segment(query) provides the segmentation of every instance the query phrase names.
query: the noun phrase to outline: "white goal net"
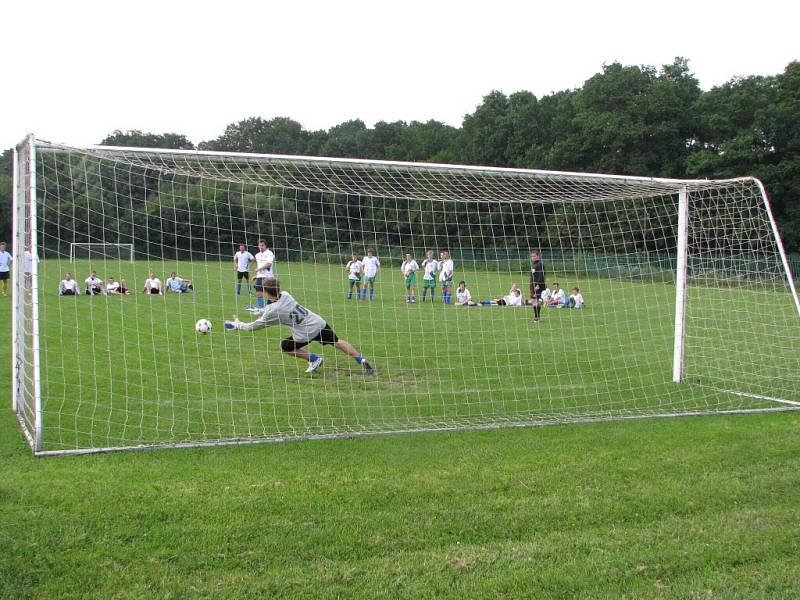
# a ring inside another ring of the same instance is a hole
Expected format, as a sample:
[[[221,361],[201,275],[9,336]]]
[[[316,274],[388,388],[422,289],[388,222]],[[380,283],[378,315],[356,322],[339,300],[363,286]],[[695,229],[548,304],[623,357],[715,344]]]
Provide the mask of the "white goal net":
[[[106,243],[102,242],[98,243],[91,243],[71,242],[69,246],[69,258],[71,262],[77,259],[98,260],[110,259],[113,260],[126,260],[130,262],[134,261],[134,244]]]
[[[692,181],[357,160],[98,147],[77,149],[30,139],[16,149],[14,252],[27,248],[35,258],[28,279],[15,268],[14,408],[35,452],[42,454],[145,447],[248,442],[392,432],[533,425],[618,418],[800,409],[800,304],[766,196],[758,180]],[[273,326],[257,331],[226,331],[224,320],[255,321],[263,301]],[[300,308],[284,296],[273,306],[256,275],[272,273]],[[213,327],[207,335],[194,330],[199,319],[208,319]]]

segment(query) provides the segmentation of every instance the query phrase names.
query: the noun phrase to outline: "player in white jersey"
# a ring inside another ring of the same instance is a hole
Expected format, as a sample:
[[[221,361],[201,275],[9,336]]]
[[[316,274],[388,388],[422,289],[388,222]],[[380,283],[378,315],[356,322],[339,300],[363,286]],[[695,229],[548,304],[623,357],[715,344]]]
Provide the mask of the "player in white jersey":
[[[113,277],[108,276],[106,283],[106,295],[122,295],[121,286],[120,282],[116,282]]]
[[[90,276],[85,279],[85,291],[86,295],[101,295],[103,292],[103,283],[102,279],[98,278],[96,271],[91,271]]]
[[[452,291],[454,268],[453,260],[451,259],[449,251],[442,251],[442,260],[440,264],[439,275],[439,279],[441,283],[444,303],[446,304],[450,304],[452,296]]]
[[[161,280],[157,277],[155,272],[151,272],[149,278],[147,279],[143,288],[143,293],[162,295],[163,293],[162,284]]]
[[[547,302],[546,306],[550,308],[563,308],[566,301],[566,296],[564,290],[560,288],[559,284],[554,281],[553,286],[552,294]]]
[[[376,375],[376,370],[369,364],[361,353],[345,340],[340,340],[325,320],[317,314],[302,306],[286,291],[281,292],[279,281],[274,278],[267,278],[263,283],[263,288],[270,302],[260,317],[255,321],[248,323],[241,322],[237,319],[233,321],[226,321],[224,325],[227,330],[252,331],[275,325],[284,325],[291,330],[292,335],[281,342],[281,350],[298,358],[308,361],[307,374],[314,371],[323,363],[323,357],[303,350],[309,343],[316,341],[324,345],[332,345],[352,358],[363,367],[367,375]]]
[[[177,276],[176,272],[172,272],[166,283],[166,292],[183,293],[193,292],[194,288],[191,279],[185,279]]]
[[[59,285],[59,296],[79,296],[77,281],[73,279],[71,273],[67,272],[62,280]]]
[[[371,301],[374,297],[375,288],[374,287],[377,276],[380,271],[380,260],[375,256],[372,248],[368,248],[366,254],[362,260],[363,287],[362,287],[360,299],[365,300],[367,295],[368,288]]]
[[[405,279],[406,297],[406,303],[416,303],[416,298],[415,290],[416,286],[416,273],[419,269],[419,265],[410,253],[406,253],[404,261],[401,266],[401,271]]]
[[[2,295],[6,297],[7,292],[8,281],[10,277],[10,265],[13,261],[12,255],[6,251],[6,246],[5,242],[0,242],[0,281],[2,281]]]
[[[459,283],[458,287],[456,291],[456,299],[455,306],[465,306],[469,307],[473,306],[477,306],[477,303],[473,301],[470,291],[466,287],[465,281],[461,280]]]
[[[353,294],[354,287],[356,290],[358,299],[360,297],[361,289],[361,275],[363,264],[357,257],[357,256],[354,252],[351,256],[351,260],[346,264],[345,269],[348,274],[348,279],[349,289],[347,299],[351,301]]]
[[[574,308],[579,309],[583,308],[585,302],[579,288],[575,287],[570,295],[567,299],[564,306],[566,308]]]
[[[497,299],[482,301],[481,304],[487,306],[497,305],[502,306],[523,306],[525,303],[522,296],[522,292],[519,288],[518,284],[513,283],[508,295]]]
[[[249,266],[251,262],[255,261],[255,257],[249,252],[244,244],[239,244],[239,251],[234,254],[234,261],[237,271],[237,278],[236,291],[237,295],[240,295],[241,289],[241,280],[245,279],[247,282],[248,295],[251,291],[251,287],[249,279]]]
[[[274,277],[274,253],[268,249],[265,241],[261,239],[258,242],[259,251],[255,256],[256,265],[255,284],[255,288],[257,295],[257,308],[263,309],[265,305],[264,296],[264,283],[266,279]]]
[[[422,262],[423,278],[422,302],[425,302],[426,296],[429,289],[432,303],[434,300],[436,285],[436,278],[439,267],[439,263],[434,257],[433,251],[426,251],[426,259]]]

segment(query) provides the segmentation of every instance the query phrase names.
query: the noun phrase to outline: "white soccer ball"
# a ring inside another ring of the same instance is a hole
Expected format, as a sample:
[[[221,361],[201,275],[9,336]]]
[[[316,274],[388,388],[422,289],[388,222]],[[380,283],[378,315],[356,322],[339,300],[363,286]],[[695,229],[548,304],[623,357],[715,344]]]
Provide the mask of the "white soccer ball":
[[[200,334],[204,335],[210,332],[212,328],[212,323],[207,319],[201,319],[196,322],[195,326],[195,330]]]

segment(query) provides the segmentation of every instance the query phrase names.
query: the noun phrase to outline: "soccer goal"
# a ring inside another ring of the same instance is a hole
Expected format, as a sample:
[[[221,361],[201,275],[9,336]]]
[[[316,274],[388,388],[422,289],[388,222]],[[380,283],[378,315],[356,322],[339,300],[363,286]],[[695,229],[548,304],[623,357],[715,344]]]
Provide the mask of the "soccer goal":
[[[117,449],[258,442],[402,432],[507,427],[646,417],[793,410],[800,409],[800,302],[765,190],[755,178],[693,181],[430,164],[115,147],[68,148],[29,137],[15,151],[14,250],[34,249],[30,282],[15,268],[13,404],[23,430],[36,454],[75,453]],[[225,331],[224,320],[252,320],[261,300],[253,282],[256,266],[233,258],[242,245],[255,256],[261,240],[273,255],[273,274],[304,310],[319,314],[341,340],[347,340],[378,372],[372,375],[337,348],[311,343],[306,349],[325,359],[321,368],[306,374],[308,363],[282,351],[295,347],[290,328],[277,326],[258,331]],[[125,280],[131,294],[59,295],[68,272],[81,291],[92,270],[100,280]],[[531,298],[532,250],[539,251],[546,292],[537,311]],[[193,293],[150,294],[153,275],[162,282],[191,279]],[[199,319],[209,319],[212,331],[194,331]],[[88,244],[103,244],[98,261]],[[568,307],[580,294],[582,308]]]
[[[134,263],[134,244],[129,244],[94,242],[71,242],[69,246],[69,260],[73,263],[76,259],[97,260],[102,260],[106,259],[117,260],[127,260]]]

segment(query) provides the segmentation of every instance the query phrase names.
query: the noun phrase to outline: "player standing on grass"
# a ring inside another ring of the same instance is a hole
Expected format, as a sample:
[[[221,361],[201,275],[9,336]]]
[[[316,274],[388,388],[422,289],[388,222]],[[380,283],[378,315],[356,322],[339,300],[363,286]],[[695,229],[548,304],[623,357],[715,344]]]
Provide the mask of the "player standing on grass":
[[[11,254],[6,251],[6,246],[5,242],[0,242],[0,281],[2,281],[2,295],[6,297],[7,293],[8,280],[10,276],[10,269],[9,265],[13,262],[13,258]]]
[[[251,287],[249,277],[249,264],[255,260],[255,258],[247,249],[245,244],[239,244],[239,251],[234,254],[234,261],[237,271],[237,278],[236,291],[237,295],[240,295],[242,283],[241,285],[242,278],[247,281],[247,290],[249,295],[251,292]]]
[[[401,271],[405,277],[406,299],[406,303],[415,303],[416,301],[415,289],[416,285],[416,273],[419,269],[419,265],[409,252],[405,256],[405,260],[401,266]]]
[[[274,262],[274,253],[268,249],[265,241],[260,239],[258,243],[259,252],[255,255],[256,267],[257,269],[255,277],[255,288],[257,295],[257,309],[263,309],[265,305],[264,296],[264,283],[266,279],[275,277],[273,268]]]
[[[375,375],[376,371],[366,360],[360,352],[345,340],[340,340],[324,319],[301,305],[286,291],[281,292],[279,281],[274,278],[266,278],[262,285],[270,302],[260,317],[255,322],[243,323],[238,320],[226,321],[224,325],[227,330],[252,331],[279,324],[290,328],[292,335],[281,342],[281,351],[309,362],[306,373],[311,373],[322,365],[323,357],[302,349],[314,340],[323,345],[332,345],[352,358],[363,367],[367,375]]]
[[[441,283],[442,287],[443,300],[445,304],[450,304],[452,293],[454,266],[453,260],[451,259],[449,251],[442,251],[442,260],[440,268],[439,279]]]
[[[377,276],[380,271],[380,260],[375,256],[372,248],[368,248],[366,255],[362,260],[363,265],[362,270],[364,277],[363,287],[361,291],[362,296],[361,299],[365,301],[367,293],[367,289],[369,289],[369,299],[373,300],[375,291],[374,287]]]
[[[530,255],[531,266],[530,275],[530,291],[534,312],[534,316],[533,323],[539,323],[541,314],[541,296],[546,287],[546,282],[544,265],[539,251],[532,251]]]
[[[430,288],[431,302],[435,301],[434,300],[436,285],[436,276],[439,269],[439,263],[434,257],[434,252],[429,250],[426,254],[426,259],[422,262],[423,276],[423,283],[422,302],[425,302],[427,292]]]
[[[357,256],[354,252],[351,256],[351,260],[346,265],[345,270],[347,271],[348,275],[349,290],[347,298],[348,300],[352,299],[354,287],[356,289],[357,295],[357,299],[360,298],[361,290],[361,280],[362,262],[358,260]]]

